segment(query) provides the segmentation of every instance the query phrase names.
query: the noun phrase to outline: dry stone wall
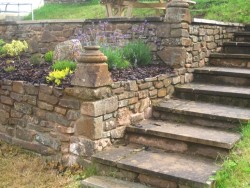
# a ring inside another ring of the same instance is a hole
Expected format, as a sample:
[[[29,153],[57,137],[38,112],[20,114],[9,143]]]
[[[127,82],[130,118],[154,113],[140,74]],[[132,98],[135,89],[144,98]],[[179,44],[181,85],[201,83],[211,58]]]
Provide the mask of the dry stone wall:
[[[78,86],[64,88],[60,88],[43,84],[39,85],[20,81],[1,80],[0,85],[0,139],[15,144],[44,155],[50,156],[54,159],[61,160],[65,164],[69,165],[81,161],[88,160],[91,155],[95,152],[103,149],[124,136],[125,127],[151,116],[152,104],[165,98],[169,98],[174,91],[174,84],[180,83],[180,76],[176,75],[160,75],[155,77],[142,80],[126,81],[115,82],[110,85],[92,89]]]
[[[44,0],[45,5],[46,4],[51,3],[83,3],[86,1],[84,0]]]

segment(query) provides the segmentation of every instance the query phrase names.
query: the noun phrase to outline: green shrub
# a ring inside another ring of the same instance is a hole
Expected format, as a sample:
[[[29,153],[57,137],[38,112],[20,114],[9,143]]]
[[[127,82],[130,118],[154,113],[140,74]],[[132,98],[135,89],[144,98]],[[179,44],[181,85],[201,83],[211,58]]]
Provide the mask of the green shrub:
[[[124,58],[130,62],[133,66],[141,66],[150,64],[152,61],[152,57],[150,49],[143,41],[139,40],[135,41],[132,41],[125,45],[123,49],[123,54]]]
[[[45,61],[51,63],[52,63],[53,59],[54,52],[52,51],[48,51],[50,52],[47,52],[44,56]]]
[[[8,73],[11,72],[15,71],[17,69],[13,66],[11,65],[6,67],[5,66],[4,71]]]
[[[37,66],[35,65],[40,65],[42,62],[42,58],[41,54],[35,54],[31,56],[30,61],[31,64]]]
[[[108,64],[109,69],[115,69],[113,68],[121,69],[125,69],[129,67],[130,66],[130,62],[124,59],[123,54],[123,50],[121,49],[116,48],[114,49],[110,47],[106,47],[104,48],[105,47],[101,48],[101,50],[108,58],[107,64]]]
[[[4,55],[5,52],[3,47],[5,43],[1,38],[0,41],[0,56]]]
[[[72,72],[73,71],[76,69],[76,63],[71,61],[65,60],[61,60],[63,61],[56,61],[52,66],[52,67],[54,70],[58,70],[61,71],[67,69],[65,68],[69,68]]]

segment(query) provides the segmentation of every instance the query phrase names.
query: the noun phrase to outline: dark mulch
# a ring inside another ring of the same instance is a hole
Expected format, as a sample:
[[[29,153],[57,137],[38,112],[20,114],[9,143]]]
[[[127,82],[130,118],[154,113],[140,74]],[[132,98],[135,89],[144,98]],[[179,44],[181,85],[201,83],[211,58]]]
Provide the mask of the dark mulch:
[[[20,63],[17,59],[13,59],[1,58],[0,63],[0,78],[1,80],[5,79],[10,80],[20,80],[30,82],[34,84],[37,83],[37,84],[46,83],[46,76],[48,76],[49,72],[52,71],[51,66],[51,64],[45,62],[39,65],[33,65],[30,63],[28,58],[22,58]],[[111,70],[111,72],[112,78],[114,82],[119,81],[131,80],[142,79],[157,76],[155,75],[170,73],[173,71],[167,66],[162,64],[153,64],[155,65],[151,65],[142,67],[138,67],[121,70]],[[62,87],[70,86],[70,82],[71,78],[67,77],[62,83]],[[15,70],[11,72],[7,72],[3,69],[9,66],[14,66]]]

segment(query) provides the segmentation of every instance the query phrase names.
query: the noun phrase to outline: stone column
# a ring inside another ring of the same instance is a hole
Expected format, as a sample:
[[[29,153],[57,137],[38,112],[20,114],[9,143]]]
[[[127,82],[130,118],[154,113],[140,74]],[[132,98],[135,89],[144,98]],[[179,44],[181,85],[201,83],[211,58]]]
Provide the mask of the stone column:
[[[166,47],[163,51],[158,52],[159,57],[167,64],[173,67],[174,68],[180,68],[185,66],[186,58],[187,54],[186,51],[186,47],[191,45],[191,41],[189,38],[189,25],[191,22],[191,16],[189,8],[189,4],[185,1],[179,0],[173,0],[168,3],[167,3],[165,19],[165,27],[169,27],[168,31],[170,32],[166,35],[165,43]]]
[[[68,94],[73,95],[84,100],[81,105],[81,117],[76,121],[75,126],[75,136],[84,136],[92,140],[97,140],[103,138],[103,116],[106,114],[111,114],[115,112],[118,108],[118,101],[117,96],[111,96],[111,88],[112,81],[110,73],[108,70],[108,65],[106,64],[107,58],[104,54],[99,51],[100,46],[92,46],[88,47],[85,47],[85,53],[78,57],[78,62],[75,74],[71,82],[74,86],[74,92],[71,92],[68,88]]]

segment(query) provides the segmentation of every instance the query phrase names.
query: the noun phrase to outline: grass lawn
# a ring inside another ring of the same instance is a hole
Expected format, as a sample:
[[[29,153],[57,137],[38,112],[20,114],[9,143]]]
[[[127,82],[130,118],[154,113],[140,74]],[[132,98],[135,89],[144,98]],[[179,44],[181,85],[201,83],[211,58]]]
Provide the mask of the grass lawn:
[[[221,171],[218,172],[215,177],[217,183],[216,187],[219,188],[250,188],[250,123],[242,129],[242,133],[243,137],[242,139],[236,146],[230,154],[225,160],[222,167]]]
[[[197,4],[191,8],[193,17],[198,17],[202,18],[218,20],[223,21],[237,22],[246,23],[250,23],[250,1],[246,0],[196,0]],[[77,3],[73,4],[47,4],[43,7],[39,9],[35,10],[34,14],[36,20],[51,19],[83,19],[104,18],[106,17],[105,12],[105,7],[99,4],[99,0],[88,0],[86,3],[78,4]],[[133,9],[133,16],[136,17],[155,16],[155,10],[149,9]],[[31,19],[31,14],[24,19],[29,20]]]
[[[42,157],[35,154],[11,145],[4,143],[0,141],[0,187],[3,188],[46,188],[50,187],[57,188],[61,187],[68,188],[74,188],[78,187],[79,182],[75,180],[76,176],[72,174],[69,170],[63,173],[59,173],[59,168],[54,166],[48,165]]]

